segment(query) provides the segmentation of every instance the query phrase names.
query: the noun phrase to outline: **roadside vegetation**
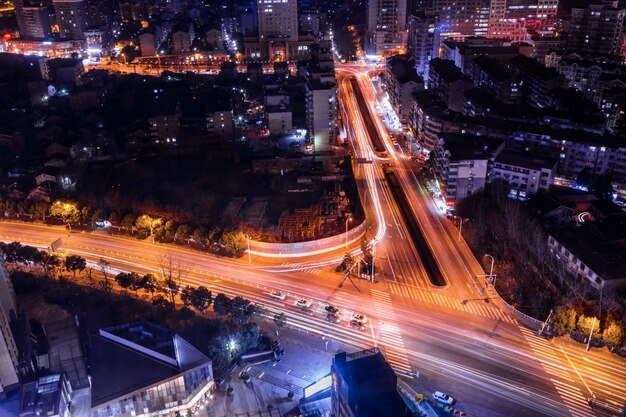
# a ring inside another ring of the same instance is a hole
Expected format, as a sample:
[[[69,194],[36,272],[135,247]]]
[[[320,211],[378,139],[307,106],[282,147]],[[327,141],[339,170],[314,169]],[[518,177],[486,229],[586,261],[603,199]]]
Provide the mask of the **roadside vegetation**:
[[[490,260],[485,254],[493,256],[495,260],[496,289],[501,296],[514,307],[526,314],[543,321],[553,312],[550,322],[552,332],[557,335],[569,332],[580,332],[588,337],[591,330],[591,322],[596,319],[594,337],[607,337],[605,341],[610,347],[619,348],[624,344],[624,326],[622,319],[624,312],[624,300],[620,293],[605,288],[602,294],[582,280],[571,276],[560,261],[550,254],[548,246],[548,237],[539,220],[524,203],[507,198],[505,189],[497,182],[488,187],[485,193],[471,196],[461,202],[457,208],[457,214],[464,219],[463,236],[477,259],[482,260],[484,269],[489,272]],[[562,321],[566,311],[570,318]]]
[[[262,337],[259,324],[250,321],[255,311],[254,306],[250,301],[238,296],[231,298],[221,293],[215,294],[205,286],[180,286],[183,275],[177,263],[168,258],[163,260],[159,273],[120,272],[114,275],[110,264],[102,258],[96,267],[89,266],[85,259],[77,255],[61,256],[44,252],[17,242],[6,244],[0,242],[0,248],[11,271],[11,278],[18,298],[28,294],[42,294],[44,302],[56,305],[77,316],[87,334],[95,333],[99,328],[141,320],[148,320],[164,326],[180,334],[212,359],[216,378],[227,376],[230,367],[240,355],[248,351],[265,350],[269,347],[269,339]]]

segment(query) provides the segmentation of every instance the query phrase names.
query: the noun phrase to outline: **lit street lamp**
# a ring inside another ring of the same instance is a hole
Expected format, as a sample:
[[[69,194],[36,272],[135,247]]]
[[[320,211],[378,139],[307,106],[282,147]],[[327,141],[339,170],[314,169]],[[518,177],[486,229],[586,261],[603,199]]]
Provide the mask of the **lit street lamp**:
[[[489,276],[492,281],[492,285],[495,291],[495,279],[493,275],[493,273],[494,261],[495,261],[493,256],[488,254],[485,254],[484,257],[488,257],[491,258],[491,265],[490,272]]]
[[[346,218],[346,222],[345,224],[346,228],[345,233],[345,247],[346,253],[348,250],[348,223],[352,221],[352,217],[350,216]]]
[[[451,216],[458,219],[459,219],[459,227],[458,240],[460,243],[462,236],[462,230],[463,220],[461,217],[454,215]]]

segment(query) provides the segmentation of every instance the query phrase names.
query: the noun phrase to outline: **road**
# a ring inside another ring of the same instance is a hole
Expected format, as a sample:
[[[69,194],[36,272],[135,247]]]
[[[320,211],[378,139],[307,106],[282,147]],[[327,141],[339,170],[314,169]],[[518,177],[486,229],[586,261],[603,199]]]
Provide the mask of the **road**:
[[[474,416],[602,416],[587,405],[586,398],[593,393],[599,399],[616,404],[623,402],[626,389],[626,360],[595,349],[586,354],[583,346],[565,339],[545,340],[503,309],[495,299],[484,296],[481,290],[485,283],[474,281],[474,275],[484,273],[465,244],[458,241],[455,228],[440,215],[412,173],[410,160],[395,150],[381,121],[376,116],[374,122],[388,149],[388,157],[382,159],[372,151],[369,134],[364,128],[363,118],[375,116],[372,84],[365,70],[346,66],[337,71],[340,103],[354,155],[364,162],[355,166],[357,182],[370,227],[370,239],[375,239],[378,284],[361,281],[338,288],[342,275],[333,271],[342,255],[341,251],[288,260],[254,257],[250,266],[247,257],[240,259],[218,258],[184,248],[113,236],[100,232],[69,232],[63,228],[26,223],[0,222],[0,240],[21,242],[46,247],[57,238],[62,238],[65,251],[80,254],[95,264],[102,257],[108,259],[114,269],[140,272],[159,271],[164,257],[171,257],[182,270],[181,284],[207,285],[215,292],[241,295],[265,306],[270,317],[276,312],[285,311],[291,326],[360,348],[379,346],[398,373],[413,389],[428,392],[439,389],[458,399],[458,408]],[[443,272],[447,285],[442,288],[432,286],[420,260],[420,255],[409,238],[397,206],[384,179],[382,163],[391,164],[398,175],[416,218]],[[348,77],[356,77],[370,107],[370,114],[361,114]],[[342,308],[342,323],[327,323],[323,309],[326,302]],[[370,317],[364,332],[349,327],[351,313],[364,313]],[[293,305],[300,296],[312,300],[314,306],[306,314]],[[287,295],[286,300],[272,300],[267,294],[276,287]],[[420,370],[419,379],[407,376]]]

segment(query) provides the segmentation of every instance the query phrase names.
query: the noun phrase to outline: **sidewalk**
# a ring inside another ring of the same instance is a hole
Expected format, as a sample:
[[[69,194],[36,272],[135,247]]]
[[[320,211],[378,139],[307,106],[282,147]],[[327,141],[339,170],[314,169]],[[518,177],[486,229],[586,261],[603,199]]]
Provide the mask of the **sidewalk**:
[[[281,329],[279,338],[282,348],[286,351],[279,362],[268,362],[236,368],[231,375],[209,401],[201,416],[222,417],[232,417],[252,415],[257,416],[284,416],[290,411],[297,407],[303,396],[304,388],[326,375],[330,373],[330,368],[334,355],[340,350],[344,348],[339,342],[326,340],[287,329]],[[243,369],[251,376],[250,382],[244,383],[238,376]],[[233,388],[233,395],[228,396],[226,391],[229,386]],[[290,391],[295,394],[293,399],[289,399],[288,395]]]

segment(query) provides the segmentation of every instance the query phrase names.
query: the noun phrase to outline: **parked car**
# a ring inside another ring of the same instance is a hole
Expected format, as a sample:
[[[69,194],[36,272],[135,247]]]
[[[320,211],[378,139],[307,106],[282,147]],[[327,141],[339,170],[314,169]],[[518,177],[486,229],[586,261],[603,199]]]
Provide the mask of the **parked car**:
[[[286,296],[285,294],[284,294],[280,291],[276,290],[272,290],[269,295],[272,298],[279,300],[285,300]]]
[[[302,308],[310,308],[312,303],[311,302],[311,301],[304,299],[298,299],[300,300],[296,301],[296,306]]]
[[[355,320],[363,323],[363,324],[367,323],[368,319],[366,315],[358,313],[353,313],[352,316],[352,320]]]
[[[365,328],[365,323],[358,320],[352,319],[351,318],[350,325],[350,326],[357,329],[361,331],[365,331],[366,327]]]
[[[439,391],[435,391],[432,395],[433,400],[434,400],[443,404],[450,405],[454,404],[455,401],[454,398],[444,393]]]
[[[337,314],[328,313],[326,317],[326,321],[328,321],[332,323],[339,324],[341,321],[341,319],[339,315]]]
[[[325,311],[332,314],[338,315],[340,311],[340,309],[334,306],[330,305],[326,305],[324,308]]]

